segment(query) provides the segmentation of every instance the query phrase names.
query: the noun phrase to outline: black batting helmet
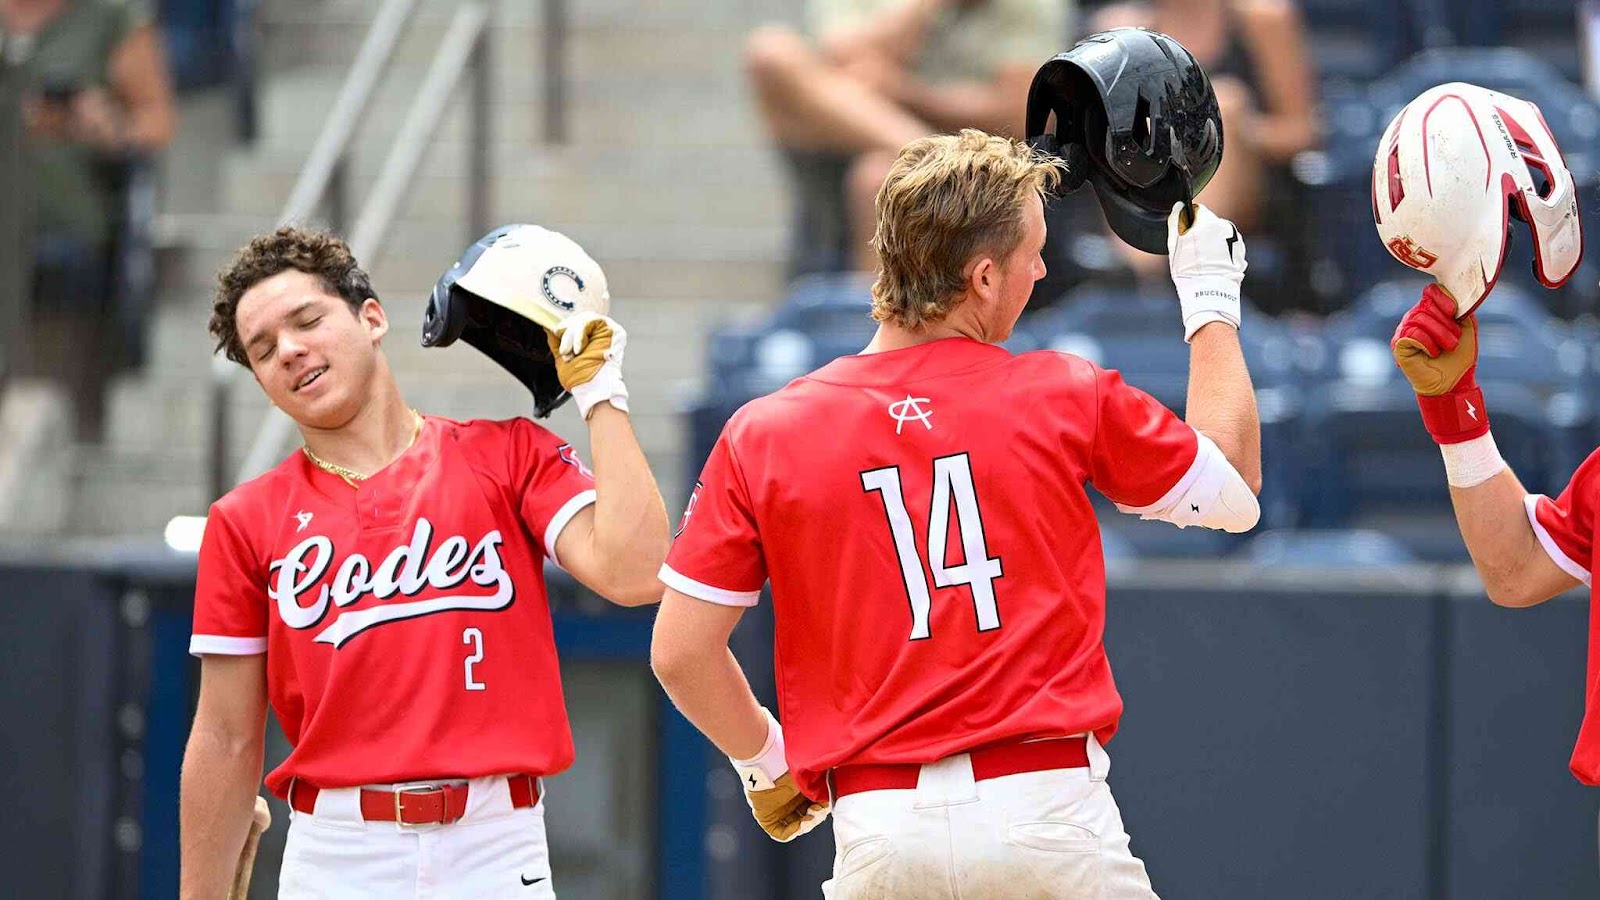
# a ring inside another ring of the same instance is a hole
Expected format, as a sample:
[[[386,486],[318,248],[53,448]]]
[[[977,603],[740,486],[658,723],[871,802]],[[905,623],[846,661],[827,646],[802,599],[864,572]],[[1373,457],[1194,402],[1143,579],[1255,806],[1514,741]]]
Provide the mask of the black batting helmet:
[[[1151,253],[1166,253],[1166,220],[1176,202],[1191,202],[1214,174],[1223,156],[1223,127],[1215,95],[1205,71],[1183,46],[1165,34],[1140,28],[1121,28],[1089,36],[1044,64],[1036,73],[1027,98],[1026,133],[1032,145],[1066,159],[1070,191],[1088,179],[1113,231],[1130,245]],[[1050,113],[1056,114],[1054,133],[1045,132]]]

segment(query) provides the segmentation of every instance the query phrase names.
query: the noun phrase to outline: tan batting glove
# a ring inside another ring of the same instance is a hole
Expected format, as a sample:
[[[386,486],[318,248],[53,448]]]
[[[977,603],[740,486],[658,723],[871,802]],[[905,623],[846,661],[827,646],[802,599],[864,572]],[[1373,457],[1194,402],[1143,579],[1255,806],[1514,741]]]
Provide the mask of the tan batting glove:
[[[584,420],[600,402],[607,402],[624,412],[628,411],[626,387],[622,379],[621,368],[626,341],[626,332],[619,323],[609,317],[590,312],[578,312],[561,321],[554,330],[547,331],[547,341],[551,350],[560,383],[574,398]]]
[[[1419,302],[1401,318],[1390,345],[1397,364],[1416,393],[1425,426],[1435,441],[1443,446],[1460,443],[1485,435],[1490,427],[1483,396],[1474,376],[1478,353],[1476,320],[1473,314],[1456,320],[1457,303],[1443,287],[1432,283],[1425,288]]]
[[[1397,364],[1418,395],[1439,396],[1454,390],[1475,366],[1478,354],[1475,316],[1470,315],[1459,321],[1455,319],[1456,304],[1447,291],[1435,283],[1425,288],[1421,299],[1401,320],[1392,339],[1391,348]]]
[[[730,759],[740,778],[748,804],[757,823],[775,840],[786,843],[808,832],[826,820],[831,810],[831,805],[816,803],[800,792],[787,765],[781,726],[768,710],[763,708],[769,727],[767,741],[759,753],[747,760]]]
[[[826,820],[830,811],[829,805],[815,803],[799,791],[790,772],[785,772],[766,790],[751,790],[746,779],[746,798],[756,822],[776,841],[786,843],[811,830]]]

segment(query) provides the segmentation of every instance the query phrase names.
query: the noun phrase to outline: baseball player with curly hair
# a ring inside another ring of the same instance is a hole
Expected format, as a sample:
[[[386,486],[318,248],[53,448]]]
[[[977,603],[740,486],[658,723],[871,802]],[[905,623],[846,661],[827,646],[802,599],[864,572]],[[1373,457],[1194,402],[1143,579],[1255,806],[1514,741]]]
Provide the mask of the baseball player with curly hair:
[[[1168,217],[1169,250],[1191,362],[1187,423],[1110,371],[1067,353],[1044,351],[1014,355],[1002,347],[1044,271],[1042,195],[1056,182],[1061,165],[1009,140],[971,130],[914,141],[903,150],[878,194],[880,274],[872,290],[877,334],[861,354],[841,358],[736,412],[711,453],[661,576],[667,587],[654,632],[652,666],[677,706],[731,759],[757,821],[775,840],[791,840],[833,813],[837,850],[826,896],[880,900],[972,897],[1153,898],[1106,781],[1110,762],[1103,746],[1115,732],[1122,707],[1102,642],[1106,603],[1104,561],[1088,483],[1132,514],[1188,525],[1244,532],[1258,520],[1259,427],[1237,332],[1245,250],[1236,230],[1201,206],[1183,234],[1176,207]],[[770,580],[780,720],[759,705],[725,642]]]
[[[268,473],[235,488],[211,507],[200,553],[191,651],[202,659],[200,696],[182,772],[182,896],[225,897],[247,835],[263,762],[263,729],[269,701],[293,749],[265,783],[293,809],[280,879],[282,897],[553,897],[540,779],[564,770],[573,759],[542,568],[546,558],[613,603],[635,605],[656,602],[668,528],[663,503],[629,421],[620,367],[625,332],[605,315],[605,281],[597,265],[573,242],[545,229],[523,226],[495,233],[492,246],[476,246],[441,286],[447,290],[479,262],[494,260],[496,289],[549,300],[550,333],[545,361],[577,402],[589,430],[595,470],[589,470],[564,440],[527,419],[461,422],[417,413],[405,402],[382,347],[389,317],[347,246],[333,235],[287,228],[253,239],[221,275],[209,329],[228,358],[249,369],[271,402],[296,422],[305,444]]]

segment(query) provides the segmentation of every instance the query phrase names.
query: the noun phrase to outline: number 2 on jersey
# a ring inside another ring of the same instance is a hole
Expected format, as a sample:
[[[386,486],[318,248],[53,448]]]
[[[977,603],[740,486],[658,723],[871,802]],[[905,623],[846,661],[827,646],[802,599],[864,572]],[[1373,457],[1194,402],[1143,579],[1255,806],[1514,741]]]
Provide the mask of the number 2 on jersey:
[[[483,636],[481,630],[475,627],[469,627],[463,630],[462,639],[463,645],[471,645],[475,648],[472,653],[468,655],[464,661],[465,689],[469,691],[481,691],[486,690],[486,685],[475,679],[473,669],[474,665],[482,660],[484,655],[483,644]]]
[[[993,583],[1003,575],[1000,558],[989,556],[968,455],[964,453],[934,459],[931,505],[928,520],[928,567],[936,587],[950,587],[965,584],[971,588],[979,632],[997,630],[1001,625]],[[886,467],[860,473],[864,491],[881,493],[912,612],[911,641],[929,638],[931,598],[916,545],[914,529],[903,498],[899,467]],[[952,496],[959,525],[963,562],[954,566],[947,565],[946,555]]]

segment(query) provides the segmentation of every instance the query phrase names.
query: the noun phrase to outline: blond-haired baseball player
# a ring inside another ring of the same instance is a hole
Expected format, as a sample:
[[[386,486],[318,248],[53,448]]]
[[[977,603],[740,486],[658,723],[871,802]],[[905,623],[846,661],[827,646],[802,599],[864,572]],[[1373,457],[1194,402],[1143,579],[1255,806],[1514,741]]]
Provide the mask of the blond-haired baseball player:
[[[667,586],[651,649],[655,671],[679,708],[732,760],[757,820],[772,837],[788,841],[833,813],[837,846],[833,877],[823,888],[834,900],[974,897],[1153,898],[1108,786],[1107,743],[1123,709],[1103,646],[1105,567],[1088,483],[1132,513],[1179,524],[1244,532],[1258,519],[1259,437],[1253,397],[1237,334],[1245,250],[1236,230],[1201,207],[1185,235],[1169,222],[1169,243],[1192,371],[1187,423],[1111,372],[1070,354],[1046,351],[1014,355],[1002,347],[1043,271],[1043,198],[1059,167],[1013,141],[970,130],[913,142],[903,150],[878,195],[881,273],[872,291],[878,333],[862,353],[837,360],[736,412],[712,452],[661,575]],[[730,631],[771,581],[780,721],[758,705],[726,645]]]

